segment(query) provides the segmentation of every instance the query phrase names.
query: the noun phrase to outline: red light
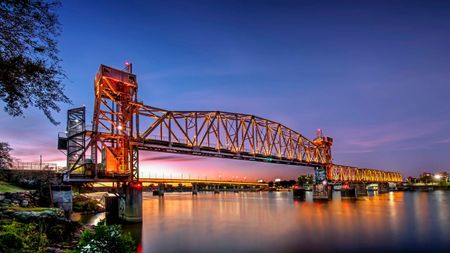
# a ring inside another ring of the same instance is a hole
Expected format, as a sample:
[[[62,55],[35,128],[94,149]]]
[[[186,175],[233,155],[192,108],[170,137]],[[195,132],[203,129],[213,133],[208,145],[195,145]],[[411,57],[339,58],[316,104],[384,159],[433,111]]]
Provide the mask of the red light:
[[[142,189],[142,187],[143,187],[141,182],[130,182],[130,187],[136,189]]]

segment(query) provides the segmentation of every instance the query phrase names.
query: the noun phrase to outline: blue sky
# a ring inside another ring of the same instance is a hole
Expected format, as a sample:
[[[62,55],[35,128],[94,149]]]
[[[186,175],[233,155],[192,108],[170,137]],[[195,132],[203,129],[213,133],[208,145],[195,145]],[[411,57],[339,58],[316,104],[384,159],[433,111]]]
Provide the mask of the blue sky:
[[[50,125],[41,112],[31,109],[26,111],[25,118],[13,118],[0,111],[0,138],[15,147],[14,155],[25,161],[38,160],[41,153],[46,161],[61,161],[65,158],[56,148],[57,133],[64,131],[66,109],[85,104],[91,118],[93,109],[93,78],[100,64],[121,68],[126,59],[132,62],[139,81],[139,96],[148,105],[174,110],[218,110],[253,114],[279,122],[313,139],[316,128],[322,128],[325,134],[334,138],[333,154],[335,163],[399,171],[406,175],[417,175],[423,171],[447,171],[450,166],[450,71],[450,2],[444,1],[162,1],[64,1],[59,11],[62,33],[59,42],[62,65],[68,77],[66,81],[66,94],[73,100],[73,105],[62,105],[62,112],[55,115],[63,123],[57,127]],[[185,163],[175,159],[157,159],[166,154],[148,154],[155,162],[144,164],[148,172],[215,176],[226,173],[244,177],[292,177],[307,170],[300,168],[208,159],[186,158]]]

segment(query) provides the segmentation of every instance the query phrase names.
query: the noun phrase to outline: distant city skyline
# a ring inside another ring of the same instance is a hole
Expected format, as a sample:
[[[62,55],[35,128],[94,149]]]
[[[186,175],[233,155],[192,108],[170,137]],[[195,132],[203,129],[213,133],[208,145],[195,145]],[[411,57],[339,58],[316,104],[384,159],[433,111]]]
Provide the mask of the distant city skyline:
[[[62,32],[59,43],[62,66],[67,76],[66,93],[73,101],[73,105],[62,105],[62,111],[54,116],[61,124],[54,127],[39,110],[32,108],[26,110],[25,117],[14,118],[0,111],[0,141],[7,141],[14,150],[11,155],[24,161],[38,161],[41,153],[45,162],[64,164],[66,156],[56,149],[57,134],[65,130],[66,110],[86,104],[88,123],[92,120],[94,96],[93,80],[100,63],[121,69],[125,61],[131,61],[139,84],[139,98],[149,105],[171,110],[216,110],[254,114],[283,124],[313,140],[317,128],[323,129],[324,134],[335,139],[332,150],[334,163],[401,172],[404,177],[417,176],[423,172],[449,171],[450,165],[450,38],[450,1],[351,1],[347,2],[327,1],[306,2],[302,1],[218,1],[194,3],[190,1],[153,2],[65,1],[59,11]],[[219,175],[252,178],[277,178],[290,179],[313,171],[309,168],[186,156],[141,152],[141,167],[144,171],[214,177]]]

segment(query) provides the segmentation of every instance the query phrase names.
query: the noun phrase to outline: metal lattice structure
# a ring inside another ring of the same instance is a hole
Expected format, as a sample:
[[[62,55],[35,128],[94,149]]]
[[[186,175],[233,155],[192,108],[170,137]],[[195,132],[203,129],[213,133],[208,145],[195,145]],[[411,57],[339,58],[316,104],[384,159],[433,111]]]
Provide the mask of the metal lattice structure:
[[[336,182],[401,182],[402,178],[401,174],[397,172],[391,172],[379,170],[353,167],[349,166],[332,164],[327,171],[327,176],[328,180]]]
[[[94,180],[101,178],[111,178],[130,181],[139,180],[139,150],[145,150],[256,161],[305,166],[320,168],[326,168],[326,176],[329,181],[370,182],[401,182],[401,177],[399,173],[337,165],[333,165],[331,150],[333,139],[320,135],[311,141],[299,133],[277,122],[247,114],[213,111],[171,111],[145,105],[138,102],[137,95],[138,86],[136,76],[131,73],[131,65],[124,71],[101,65],[95,79],[95,105],[92,131],[82,131],[84,149],[73,155],[68,163],[69,174],[82,166],[86,172],[91,169],[90,178]],[[91,159],[84,159],[90,150]]]
[[[317,166],[331,163],[331,156],[330,145],[317,145],[300,134],[279,123],[251,115],[216,111],[170,111],[148,106],[142,106],[139,110],[140,126],[143,130],[139,136],[139,148],[151,150],[221,157],[248,160],[256,160],[296,165]]]
[[[85,149],[86,145],[85,140],[85,107],[81,107],[68,110],[67,125],[66,133],[67,137],[67,162],[68,166],[73,168],[73,170],[79,170],[78,173],[84,173],[84,167],[76,162],[80,160],[85,161]]]
[[[97,151],[101,149],[103,162],[101,167],[95,170],[106,176],[129,176],[135,163],[133,161],[133,150],[135,150],[130,142],[133,137],[134,126],[136,118],[137,84],[136,76],[131,73],[131,68],[127,71],[118,70],[102,65],[101,65],[95,79],[95,99],[92,141],[96,148],[92,148],[92,157],[98,158]],[[95,166],[98,166],[96,162]]]

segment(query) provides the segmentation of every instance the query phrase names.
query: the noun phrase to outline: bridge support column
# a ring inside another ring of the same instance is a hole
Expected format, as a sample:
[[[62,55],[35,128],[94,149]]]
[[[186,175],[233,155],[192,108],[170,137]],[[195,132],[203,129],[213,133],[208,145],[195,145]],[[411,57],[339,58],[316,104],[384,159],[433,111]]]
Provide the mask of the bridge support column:
[[[164,196],[164,185],[163,183],[159,183],[158,186],[157,190],[154,190],[153,192],[153,196]]]
[[[133,181],[123,185],[122,189],[122,193],[120,194],[119,207],[119,218],[127,222],[142,222],[142,183],[137,181]]]
[[[367,190],[367,185],[364,183],[357,183],[353,185],[353,189],[354,187],[356,191],[356,197],[365,196],[367,196],[368,195]]]
[[[357,189],[353,186],[355,185],[351,185],[348,183],[344,183],[341,188],[341,198],[346,199],[356,199],[357,197]]]
[[[220,193],[219,189],[219,185],[214,185],[214,194],[219,194]]]
[[[389,184],[390,183],[379,183],[378,185],[378,189],[379,193],[388,193],[390,189]]]
[[[197,195],[198,193],[198,184],[194,184],[196,183],[192,184],[192,193],[193,195]]]
[[[234,193],[239,193],[239,189],[237,185],[235,185],[233,186],[234,190],[233,188]]]
[[[295,199],[304,200],[306,199],[306,189],[304,187],[297,185],[295,185],[293,189],[293,196]]]
[[[332,187],[327,180],[326,173],[326,168],[322,167],[315,167],[315,175],[314,179],[315,183],[313,187],[313,200],[331,200],[332,198]]]

